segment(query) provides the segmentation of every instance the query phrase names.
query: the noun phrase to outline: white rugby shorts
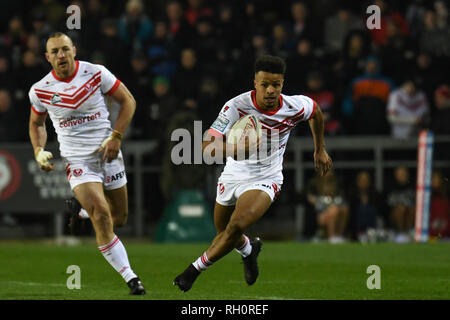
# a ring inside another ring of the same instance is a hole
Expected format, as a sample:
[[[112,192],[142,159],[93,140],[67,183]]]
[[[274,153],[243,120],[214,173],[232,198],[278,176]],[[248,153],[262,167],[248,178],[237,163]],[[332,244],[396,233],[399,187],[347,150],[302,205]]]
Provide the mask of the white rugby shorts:
[[[119,151],[118,157],[109,163],[102,160],[103,152],[98,154],[100,155],[87,160],[82,160],[71,158],[70,160],[65,158],[66,166],[66,174],[72,190],[78,185],[89,182],[99,182],[103,184],[105,190],[112,190],[120,188],[127,183],[125,168],[122,152]]]
[[[272,180],[262,180],[251,182],[225,182],[218,180],[216,202],[224,206],[234,206],[236,203],[238,198],[245,192],[251,190],[259,190],[263,191],[268,194],[272,201],[273,202],[278,196],[281,189],[281,183],[278,183]]]

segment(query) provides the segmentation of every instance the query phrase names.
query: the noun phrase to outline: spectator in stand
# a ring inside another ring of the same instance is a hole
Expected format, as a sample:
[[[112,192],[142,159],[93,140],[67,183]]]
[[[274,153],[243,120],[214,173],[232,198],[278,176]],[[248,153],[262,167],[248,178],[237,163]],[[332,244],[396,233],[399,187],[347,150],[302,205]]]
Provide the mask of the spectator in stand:
[[[416,0],[410,2],[407,6],[405,12],[405,19],[409,27],[409,34],[411,38],[416,39],[422,30],[423,28],[423,18],[425,14],[426,9],[424,1],[420,0]]]
[[[42,74],[46,72],[46,68],[41,64],[41,61],[34,51],[28,50],[23,53],[21,66],[17,69],[20,76],[17,77],[17,85],[21,88],[27,88],[31,87],[34,83],[38,81],[42,78]]]
[[[119,35],[122,40],[130,50],[139,50],[143,49],[146,43],[151,37],[153,29],[153,23],[145,13],[143,4],[141,0],[128,0],[126,6],[126,13],[120,18],[118,26],[119,26]]]
[[[175,165],[171,159],[171,154],[173,151],[173,147],[179,143],[178,141],[172,141],[166,139],[164,146],[166,149],[164,153],[160,183],[160,187],[165,199],[167,200],[171,200],[172,196],[178,191],[189,189],[203,190],[205,184],[206,174],[205,165],[195,165],[185,164]],[[176,112],[172,114],[165,132],[166,137],[170,137],[173,131],[180,128],[188,130],[193,137],[194,135],[194,121],[200,120],[197,101],[193,101],[196,103],[190,104],[182,103]],[[191,148],[191,154],[194,154],[194,150]],[[194,144],[191,144],[192,148]]]
[[[435,98],[435,109],[432,114],[431,129],[435,135],[450,135],[450,85],[448,83],[440,85],[436,90],[434,94]],[[435,158],[446,160],[450,159],[450,149],[448,143],[441,144],[435,144],[434,149]]]
[[[205,15],[199,17],[196,19],[194,40],[192,45],[196,53],[197,59],[202,62],[202,65],[209,69],[209,67],[213,68],[216,63],[216,47],[215,31],[212,16]]]
[[[420,82],[421,86],[432,106],[434,105],[434,92],[438,86],[438,85],[447,80],[446,74],[441,71],[445,69],[445,67],[441,65],[437,59],[427,54],[423,53],[418,53],[415,59],[415,64],[412,68],[412,73]]]
[[[380,57],[383,62],[383,71],[385,75],[391,78],[395,82],[399,83],[404,79],[405,70],[409,69],[413,64],[414,54],[412,48],[412,44],[409,37],[402,32],[396,21],[392,19],[388,19],[385,24],[386,30],[386,41],[379,47]]]
[[[100,29],[101,35],[96,41],[96,48],[104,54],[105,64],[109,66],[110,71],[116,74],[121,74],[126,72],[129,70],[127,64],[124,64],[123,61],[129,61],[130,57],[128,52],[124,48],[125,46],[121,40],[118,33],[118,25],[116,19],[112,18],[106,18],[101,21],[101,27]]]
[[[55,28],[57,28],[64,22],[67,17],[66,9],[67,7],[57,0],[42,0],[40,5],[37,6],[37,11],[45,13],[45,18],[49,25]]]
[[[319,24],[315,24],[309,13],[309,11],[306,5],[303,1],[294,1],[291,6],[291,12],[290,27],[288,31],[292,36],[294,41],[296,42],[304,38],[308,38],[316,45],[321,44],[321,32]]]
[[[321,59],[315,54],[312,42],[309,39],[305,38],[298,41],[296,45],[296,49],[295,53],[286,59],[286,63],[288,67],[288,73],[286,79],[287,80],[284,89],[287,94],[294,92],[304,92],[306,89],[306,79],[305,75],[312,71],[320,69],[321,65]]]
[[[203,0],[187,0],[187,6],[184,13],[186,21],[192,26],[195,26],[197,22],[197,19],[202,16],[212,16],[214,12],[213,12],[212,8],[209,7],[205,5]]]
[[[317,220],[318,226],[325,232],[330,243],[341,243],[345,241],[344,234],[346,230],[349,211],[349,208],[342,191],[343,189],[333,171],[332,169],[323,177],[316,175],[309,183],[307,189],[307,200],[315,209],[317,216]]]
[[[353,236],[361,242],[364,242],[368,240],[367,232],[371,229],[377,229],[377,219],[381,214],[382,201],[380,196],[373,186],[371,176],[368,171],[362,170],[357,173],[356,180],[356,184],[352,186],[350,194],[350,212]]]
[[[404,139],[409,138],[416,137],[419,131],[428,124],[430,110],[429,109],[429,105],[425,94],[418,86],[415,80],[408,77],[403,83],[402,86],[392,91],[389,96],[387,117],[391,125],[391,135],[396,138],[400,138]]]
[[[387,113],[387,102],[389,95],[393,88],[393,84],[391,80],[381,74],[381,63],[376,56],[370,56],[366,59],[365,66],[365,74],[354,79],[350,84],[347,95],[344,101],[342,110],[343,114],[346,118],[346,122],[344,126],[349,129],[349,133],[363,135],[384,135],[389,133],[389,128],[386,115]]]
[[[13,101],[10,91],[4,88],[0,88],[0,142],[22,142],[27,141],[28,137],[26,132],[23,129],[23,125],[27,120],[24,110],[20,110],[20,109]]]
[[[304,94],[312,99],[317,102],[321,109],[323,114],[324,122],[324,134],[330,136],[336,135],[341,131],[341,127],[340,123],[337,118],[337,110],[336,110],[334,93],[330,90],[325,87],[324,78],[322,73],[318,71],[312,71],[307,76],[307,90]]]
[[[211,75],[207,75],[202,78],[200,83],[199,94],[199,113],[204,124],[213,123],[217,117],[217,110],[214,108],[217,106],[222,106],[227,99],[224,96],[218,81]]]
[[[434,94],[435,98],[434,98],[436,110],[432,115],[431,128],[436,135],[450,135],[450,86],[447,84],[443,84],[437,88]]]
[[[147,49],[147,53],[149,62],[149,66],[150,70],[153,74],[165,77],[171,78],[174,73],[176,69],[176,58],[178,50],[177,45],[169,38],[168,33],[167,25],[165,21],[159,20],[161,21],[156,21],[155,26],[153,38],[150,41]]]
[[[362,31],[352,31],[347,34],[343,44],[343,49],[335,62],[332,57],[328,57],[332,63],[332,77],[335,87],[335,91],[338,101],[342,101],[346,93],[347,87],[351,80],[363,72],[364,62],[370,51],[369,44],[370,46],[370,40],[366,33]]]
[[[441,24],[441,26],[438,25],[437,16],[436,12],[433,10],[426,10],[423,21],[424,28],[423,29],[419,36],[418,43],[419,41],[419,48],[422,52],[426,53],[435,57],[441,57],[450,58],[450,44],[448,40],[450,37],[450,27],[446,24]]]
[[[129,65],[129,70],[125,74],[123,81],[134,91],[132,93],[136,101],[136,106],[141,106],[145,104],[149,98],[149,88],[151,88],[152,83],[153,79],[152,75],[149,71],[148,62],[146,55],[140,51],[136,51],[131,54]]]
[[[82,15],[82,28],[86,28],[89,32],[84,33],[83,38],[84,46],[91,48],[95,48],[98,41],[101,37],[102,28],[101,24],[106,15],[105,11],[100,2],[100,0],[89,0]]]
[[[18,16],[14,16],[9,20],[7,32],[1,35],[0,44],[6,49],[11,56],[11,62],[13,68],[17,68],[21,63],[20,59],[23,52],[23,50],[26,45],[27,37],[27,33],[22,19]]]
[[[291,55],[295,48],[295,42],[291,38],[290,34],[287,31],[286,27],[283,24],[279,23],[274,25],[272,31],[272,35],[270,39],[270,45],[271,53],[285,59]]]
[[[179,107],[179,101],[176,96],[172,94],[169,79],[161,76],[156,76],[153,81],[152,86],[153,94],[142,103],[141,107],[136,109],[136,115],[133,120],[134,138],[137,139],[157,139],[162,147],[164,145],[170,140],[170,134],[168,137],[165,130],[168,126],[169,120]]]
[[[40,47],[45,49],[46,43],[46,39],[47,41],[49,35],[54,32],[53,30],[46,19],[44,14],[42,12],[38,11],[33,11],[31,15],[31,19],[32,33],[38,37]],[[38,53],[41,54],[41,52]]]
[[[243,74],[248,74],[252,75],[253,63],[257,57],[264,54],[268,54],[270,51],[269,46],[269,42],[266,34],[263,29],[257,29],[254,33],[249,36],[249,40],[243,44],[243,50],[242,59],[240,59],[242,70],[241,68]],[[252,80],[251,76],[247,76],[249,82]]]
[[[187,46],[190,42],[192,38],[192,28],[189,24],[185,18],[182,6],[180,2],[176,0],[172,0],[167,3],[166,8],[166,15],[169,41],[176,44],[177,47],[182,47]]]
[[[436,238],[450,238],[450,197],[448,191],[448,179],[444,179],[443,173],[436,171],[432,173],[432,179],[431,183],[432,187],[431,203],[430,212],[430,220],[429,224],[430,228],[430,236]]]
[[[39,38],[34,34],[29,34],[29,36],[27,38],[26,46],[25,50],[29,51],[35,54],[39,61],[43,64],[44,60],[39,57],[41,54],[43,49],[42,48],[40,44]]]
[[[221,4],[217,13],[216,38],[219,47],[226,48],[226,52],[223,54],[238,56],[243,42],[243,31],[244,27],[241,22],[238,18],[236,14],[236,9],[232,6],[228,4]]]
[[[261,20],[256,11],[255,1],[246,1],[245,4],[243,22],[244,25],[242,30],[243,34],[243,42],[240,44],[244,46],[249,42],[251,38],[257,31],[261,31],[263,35],[265,32],[266,26],[262,24]]]
[[[0,88],[5,88],[9,90],[11,92],[16,89],[19,89],[16,83],[15,84],[15,79],[12,66],[11,66],[9,58],[7,54],[7,53],[0,52]]]
[[[192,48],[185,48],[181,51],[180,60],[180,64],[172,79],[173,86],[174,92],[184,105],[186,105],[192,108],[196,108],[197,106],[198,94],[199,88],[198,88],[202,74],[199,66],[198,65],[196,53]]]
[[[394,169],[394,180],[388,193],[388,205],[390,210],[392,226],[397,235],[396,234],[395,242],[400,243],[410,242],[410,233],[414,225],[415,201],[415,187],[413,183],[410,179],[409,172],[406,167],[401,166]]]
[[[330,16],[325,20],[324,35],[324,42],[325,50],[330,54],[336,54],[342,52],[345,40],[349,32],[356,30],[363,30],[364,27],[362,19],[359,18],[353,14],[350,10],[345,7],[339,7],[334,15]]]
[[[399,28],[399,32],[405,36],[408,36],[409,32],[409,28],[407,23],[405,19],[402,14],[391,9],[387,1],[383,0],[378,0],[373,3],[380,8],[381,14],[380,24],[380,28],[374,28],[369,30],[373,43],[376,47],[380,47],[386,44],[388,40],[388,23],[394,23]]]

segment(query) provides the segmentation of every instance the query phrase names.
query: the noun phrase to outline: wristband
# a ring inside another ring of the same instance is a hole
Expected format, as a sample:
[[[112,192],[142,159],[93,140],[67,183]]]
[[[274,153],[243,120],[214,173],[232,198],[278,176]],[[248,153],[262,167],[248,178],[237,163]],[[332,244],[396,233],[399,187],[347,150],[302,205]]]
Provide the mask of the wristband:
[[[111,135],[111,137],[115,138],[119,140],[122,140],[123,134],[116,130],[115,129]]]

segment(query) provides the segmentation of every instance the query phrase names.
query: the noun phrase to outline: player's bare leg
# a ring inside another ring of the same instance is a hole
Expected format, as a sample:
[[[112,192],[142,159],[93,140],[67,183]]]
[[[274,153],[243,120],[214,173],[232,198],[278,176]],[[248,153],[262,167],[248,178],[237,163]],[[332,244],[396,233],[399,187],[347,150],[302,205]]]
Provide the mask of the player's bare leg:
[[[214,224],[216,229],[216,233],[218,234],[223,231],[224,231],[228,223],[235,208],[235,206],[224,206],[216,202],[215,204],[214,211]]]
[[[96,233],[97,244],[100,251],[105,258],[111,265],[122,277],[131,289],[130,294],[145,294],[145,290],[141,282],[130,266],[125,248],[119,238],[114,234],[113,227],[113,220],[108,202],[105,196],[102,184],[95,182],[89,182],[76,186],[73,191],[84,209],[85,208],[89,215]]]
[[[217,235],[224,231],[228,224],[232,214],[235,209],[235,206],[224,206],[216,202],[214,209],[214,222],[216,230],[216,235]],[[251,242],[248,237],[244,234],[242,234],[241,238],[236,247],[236,251],[241,254],[243,258],[247,257],[251,251]],[[215,245],[214,240],[219,239],[217,236],[213,241],[212,245]]]
[[[88,213],[92,222],[96,235],[97,244],[100,246],[109,242],[114,236],[113,227],[113,223],[108,203],[105,198],[102,184],[95,182],[89,182],[76,186],[73,190],[78,200],[82,206]]]
[[[126,185],[120,188],[112,190],[104,190],[104,193],[109,206],[113,221],[113,227],[119,227],[126,225],[128,214],[128,200],[127,189]],[[79,201],[74,197],[66,201],[70,212],[70,217],[69,226],[70,230],[73,235],[79,235],[87,232],[90,228],[89,216],[86,210],[81,205]]]
[[[125,185],[122,187],[117,189],[111,190],[106,190],[104,191],[106,199],[110,207],[114,227],[120,227],[125,225],[127,221],[128,215],[128,199],[127,186]]]
[[[270,206],[272,201],[268,194],[260,190],[249,190],[241,195],[237,202],[234,210],[224,230],[219,232],[213,240],[210,246],[203,255],[199,258],[174,280],[174,284],[179,286],[182,291],[188,291],[201,271],[204,270],[224,256],[239,245],[242,245],[242,240],[244,231],[263,216]],[[256,258],[260,248],[259,245],[258,250],[252,258],[257,271]]]
[[[224,231],[217,235],[212,244],[206,251],[209,260],[215,262],[227,254],[233,249],[241,243],[244,231],[263,216],[270,206],[272,202],[268,194],[260,190],[249,190],[241,195],[237,201],[236,206]]]

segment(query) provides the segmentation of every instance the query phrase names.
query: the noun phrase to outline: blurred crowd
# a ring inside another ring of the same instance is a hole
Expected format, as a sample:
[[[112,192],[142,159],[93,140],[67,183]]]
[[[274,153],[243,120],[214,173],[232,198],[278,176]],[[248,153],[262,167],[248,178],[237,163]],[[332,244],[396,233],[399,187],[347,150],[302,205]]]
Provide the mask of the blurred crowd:
[[[28,136],[22,126],[29,110],[27,93],[31,85],[50,70],[44,56],[46,39],[53,31],[64,31],[72,37],[77,48],[78,59],[105,65],[130,88],[138,103],[138,109],[129,135],[131,139],[166,139],[166,129],[174,114],[181,111],[203,121],[205,128],[211,124],[224,102],[236,94],[252,89],[252,70],[255,57],[264,53],[281,56],[288,63],[284,93],[289,94],[306,94],[317,101],[326,115],[326,135],[390,135],[401,138],[415,135],[420,128],[431,128],[438,134],[450,134],[450,91],[449,82],[450,58],[450,28],[447,1],[422,1],[282,1],[276,4],[269,0],[229,1],[194,0],[144,1],[140,0],[108,1],[5,0],[1,2],[0,47],[0,105],[1,141],[26,141]],[[68,30],[66,24],[69,15],[65,10],[71,3],[81,7],[81,30]],[[380,29],[368,29],[366,8],[373,3],[381,9]],[[306,134],[302,127],[296,134]]]
[[[44,56],[47,36],[56,31],[65,32],[72,38],[77,49],[77,59],[104,65],[129,87],[137,102],[137,110],[127,136],[135,140],[157,139],[166,146],[171,128],[192,127],[193,120],[203,120],[203,131],[213,122],[224,103],[235,95],[253,89],[253,65],[256,56],[266,53],[281,56],[287,63],[284,94],[305,94],[317,101],[325,115],[325,136],[348,135],[389,135],[399,138],[415,137],[421,128],[430,128],[437,134],[450,134],[450,42],[449,3],[443,0],[353,1],[329,0],[280,1],[275,3],[271,0],[151,0],[104,1],[96,0],[74,1],[44,0],[1,0],[0,9],[0,142],[28,141],[27,125],[29,114],[28,91],[31,85],[42,78],[51,69]],[[356,231],[363,226],[373,225],[371,202],[377,203],[377,196],[364,190],[371,179],[366,172],[357,175],[355,185],[361,193],[352,193],[353,199],[343,197],[317,221],[337,240],[350,221]],[[392,224],[402,231],[410,226],[409,217],[408,209],[396,209],[391,200]],[[68,30],[66,9],[73,3],[81,8],[81,30]],[[366,24],[368,6],[373,4],[380,8],[380,29],[369,29]],[[321,212],[328,208],[319,197],[310,196],[307,200]],[[368,212],[362,221],[349,218],[350,210]],[[301,124],[293,135],[308,135],[309,127]],[[49,124],[49,142],[56,138]],[[327,192],[336,192],[336,185]],[[162,151],[160,163],[165,163]]]

